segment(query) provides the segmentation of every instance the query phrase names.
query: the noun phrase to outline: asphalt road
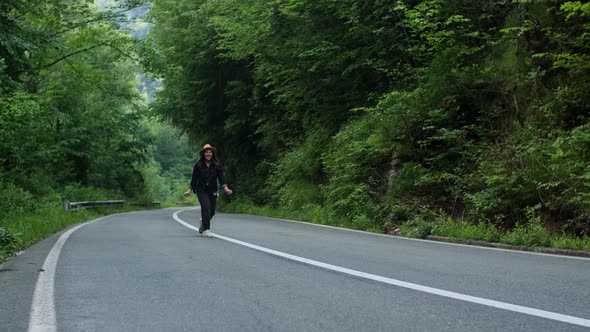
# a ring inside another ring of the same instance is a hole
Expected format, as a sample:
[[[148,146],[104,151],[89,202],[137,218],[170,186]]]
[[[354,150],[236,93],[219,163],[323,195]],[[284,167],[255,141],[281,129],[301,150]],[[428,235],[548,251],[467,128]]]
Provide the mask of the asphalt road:
[[[42,241],[0,267],[0,331],[52,330],[69,331],[590,331],[590,259],[545,255],[406,239],[255,216],[220,214],[211,221],[215,238],[201,238],[193,228],[198,225],[199,210],[164,209],[118,214],[71,228]]]

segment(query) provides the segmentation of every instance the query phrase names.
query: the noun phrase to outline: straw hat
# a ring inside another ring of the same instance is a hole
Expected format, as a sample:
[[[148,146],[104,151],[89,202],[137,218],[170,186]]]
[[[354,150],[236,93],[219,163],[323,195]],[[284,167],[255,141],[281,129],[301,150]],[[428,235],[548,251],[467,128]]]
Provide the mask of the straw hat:
[[[209,144],[205,144],[201,150],[200,153],[202,155],[204,154],[205,150],[210,150],[214,153],[216,153],[216,149]]]

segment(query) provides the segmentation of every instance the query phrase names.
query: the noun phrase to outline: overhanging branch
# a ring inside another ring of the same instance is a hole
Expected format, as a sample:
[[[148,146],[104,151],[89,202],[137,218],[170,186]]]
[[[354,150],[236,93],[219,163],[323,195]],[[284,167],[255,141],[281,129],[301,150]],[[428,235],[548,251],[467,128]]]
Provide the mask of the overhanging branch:
[[[140,60],[135,58],[131,55],[125,52],[119,48],[107,42],[103,42],[95,45],[84,48],[62,56],[49,63],[42,66],[31,69],[34,71],[44,69],[50,67],[54,65],[75,55],[86,52],[99,47],[104,46],[110,47],[135,62],[137,62]]]
[[[98,47],[102,46],[106,46],[109,44],[105,43],[99,43],[99,44],[88,47],[65,55],[47,64],[40,67],[34,68],[31,70],[39,70],[47,68],[52,66],[72,56],[89,51]]]
[[[75,23],[74,25],[68,28],[55,33],[49,37],[52,38],[60,35],[67,32],[78,28],[87,24],[99,21],[108,20],[118,17],[121,14],[127,11],[132,10],[130,9],[125,9],[123,10],[109,13],[101,15],[98,17],[84,21]]]

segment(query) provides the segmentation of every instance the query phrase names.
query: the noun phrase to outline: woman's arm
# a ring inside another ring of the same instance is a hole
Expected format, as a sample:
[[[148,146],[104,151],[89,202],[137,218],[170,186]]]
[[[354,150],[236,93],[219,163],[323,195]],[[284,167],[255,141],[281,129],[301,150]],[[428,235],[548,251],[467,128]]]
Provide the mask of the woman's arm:
[[[191,176],[191,181],[188,188],[184,193],[183,195],[186,197],[190,196],[190,195],[196,187],[196,183],[198,175],[198,171],[197,164],[195,164],[193,168],[192,177]]]
[[[224,174],[223,176],[223,171],[221,167],[220,166],[217,170],[217,174],[219,182],[223,188],[225,193],[229,195],[231,195],[233,192],[228,186],[225,181]]]

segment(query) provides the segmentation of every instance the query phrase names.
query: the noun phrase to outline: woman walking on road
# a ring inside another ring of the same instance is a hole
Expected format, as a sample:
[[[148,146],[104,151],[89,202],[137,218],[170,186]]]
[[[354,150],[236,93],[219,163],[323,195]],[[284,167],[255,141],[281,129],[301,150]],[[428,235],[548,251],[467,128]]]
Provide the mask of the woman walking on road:
[[[222,168],[220,163],[216,156],[216,150],[210,144],[205,144],[200,152],[200,158],[194,166],[191,179],[190,186],[184,194],[185,197],[189,196],[192,192],[196,193],[201,206],[201,224],[198,231],[205,237],[212,237],[210,230],[210,220],[215,214],[215,210],[218,193],[217,180],[223,188],[226,194],[231,195],[233,192],[227,185],[224,178]]]

